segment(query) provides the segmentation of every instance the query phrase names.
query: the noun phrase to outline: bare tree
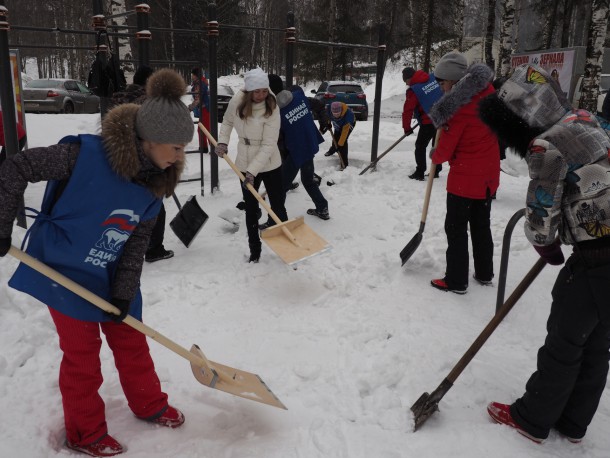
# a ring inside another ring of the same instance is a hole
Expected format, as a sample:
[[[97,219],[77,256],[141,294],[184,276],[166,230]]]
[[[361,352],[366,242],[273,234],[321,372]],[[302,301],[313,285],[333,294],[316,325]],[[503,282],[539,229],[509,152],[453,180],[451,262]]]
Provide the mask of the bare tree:
[[[328,41],[331,42],[335,41],[335,23],[337,12],[337,0],[330,0],[330,5],[328,13]],[[325,79],[328,80],[332,77],[333,64],[333,48],[328,46],[327,51],[326,58]]]
[[[114,52],[118,53],[119,59],[124,60],[130,60],[133,58],[133,54],[129,38],[125,37],[118,37],[115,41],[117,49],[113,49]],[[110,0],[106,10],[112,15],[123,13],[126,13],[127,9],[125,0]],[[124,26],[127,25],[127,16],[121,16],[113,19],[113,23],[120,26]],[[129,71],[134,71],[133,63],[125,63],[123,66],[124,70]],[[117,29],[119,32],[126,33],[128,29]]]
[[[453,24],[454,32],[456,35],[456,40],[455,47],[459,52],[463,52],[464,21],[465,1],[463,0],[455,0],[455,12]]]
[[[579,106],[593,113],[597,113],[597,100],[599,93],[599,85],[602,61],[603,61],[603,49],[608,25],[609,9],[610,0],[593,0],[591,22],[589,29],[584,76],[583,81],[583,94],[579,102]]]
[[[572,20],[574,8],[574,0],[563,0],[563,23],[561,41],[561,47],[566,47],[570,46],[570,27]]]
[[[434,18],[434,10],[435,6],[434,4],[434,0],[428,0],[427,5],[427,12],[428,18],[426,30],[426,40],[424,57],[423,70],[429,73],[430,69],[430,59],[432,44],[432,37]]]
[[[559,5],[559,1],[556,1],[547,3],[548,9],[548,15],[546,21],[547,26],[543,28],[543,45],[544,49],[548,49],[552,48],[553,41],[557,19]]]
[[[510,62],[512,50],[512,34],[514,26],[515,16],[515,4],[514,0],[503,0],[503,12],[501,24],[500,39],[500,46],[498,62],[496,73],[499,76],[507,76],[510,70]]]
[[[485,61],[488,66],[493,69],[495,67],[494,63],[493,52],[493,42],[495,27],[496,18],[495,14],[496,0],[488,0],[488,8],[487,25],[485,39]]]

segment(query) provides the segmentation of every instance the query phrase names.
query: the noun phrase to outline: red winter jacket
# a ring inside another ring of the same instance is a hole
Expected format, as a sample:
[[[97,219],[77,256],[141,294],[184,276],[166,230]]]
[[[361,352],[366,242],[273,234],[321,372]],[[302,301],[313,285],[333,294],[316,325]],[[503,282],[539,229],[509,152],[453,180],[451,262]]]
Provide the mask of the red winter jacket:
[[[5,138],[4,134],[3,117],[1,111],[0,113],[0,146],[4,147],[5,145]],[[25,135],[26,134],[24,130],[19,122],[17,122],[17,127],[18,139],[21,140]]]
[[[469,102],[458,108],[448,121],[443,124],[438,146],[435,150],[431,160],[436,164],[440,164],[448,160],[450,167],[447,183],[447,191],[458,196],[474,199],[484,199],[488,197],[487,192],[491,195],[495,193],[499,185],[500,165],[498,140],[495,134],[480,119],[478,115],[478,106],[481,99],[495,92],[491,84],[486,83],[485,87],[471,98]],[[449,93],[447,93],[438,103],[442,103]],[[460,90],[457,85],[452,90]]]
[[[402,119],[403,129],[406,131],[411,129],[411,121],[416,110],[419,114],[422,124],[432,124],[431,120],[421,106],[413,90],[409,88],[406,92],[406,97],[403,108]],[[422,70],[417,70],[411,79],[411,85],[419,83],[424,83],[428,81],[429,77],[428,73],[427,73]]]

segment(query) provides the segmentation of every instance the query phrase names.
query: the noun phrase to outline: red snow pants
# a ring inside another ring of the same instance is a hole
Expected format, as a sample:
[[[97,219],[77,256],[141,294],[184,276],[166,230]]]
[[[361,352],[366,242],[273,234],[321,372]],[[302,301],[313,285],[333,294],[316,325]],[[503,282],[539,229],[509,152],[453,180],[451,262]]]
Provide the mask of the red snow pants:
[[[208,152],[208,142],[207,137],[201,130],[197,125],[197,130],[199,137],[199,146],[204,150],[202,151]],[[205,108],[202,109],[202,114],[199,120],[204,126],[210,132],[210,116],[209,111]]]
[[[60,367],[59,385],[62,396],[67,441],[76,445],[88,445],[98,440],[108,433],[105,418],[105,404],[98,392],[103,380],[99,355],[102,342],[100,334],[101,329],[113,354],[121,385],[130,408],[137,417],[146,418],[153,416],[168,405],[167,396],[161,389],[160,382],[155,370],[145,335],[123,323],[107,322],[100,323],[83,321],[72,318],[49,307],[50,312],[58,333],[60,346],[63,356]]]

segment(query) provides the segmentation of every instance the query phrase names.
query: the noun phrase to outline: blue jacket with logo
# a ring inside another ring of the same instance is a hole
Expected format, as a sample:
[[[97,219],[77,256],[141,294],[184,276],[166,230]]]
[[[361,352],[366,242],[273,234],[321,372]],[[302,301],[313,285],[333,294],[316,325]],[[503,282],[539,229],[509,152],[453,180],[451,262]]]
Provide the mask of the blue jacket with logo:
[[[126,180],[113,171],[104,150],[101,137],[92,135],[81,135],[77,137],[67,137],[61,142],[80,143],[80,151],[73,171],[59,199],[55,201],[59,181],[49,181],[45,193],[41,210],[30,230],[27,253],[109,302],[114,273],[126,242],[139,223],[156,217],[162,201],[145,187]],[[71,317],[85,321],[102,322],[110,319],[101,309],[25,265],[21,263],[9,282],[10,286],[34,297],[49,306]],[[142,308],[141,295],[139,289],[130,306],[130,315],[141,320]]]
[[[319,146],[324,140],[314,122],[310,104],[302,89],[297,89],[291,92],[292,97],[290,102],[282,107],[280,101],[282,99],[278,94],[278,104],[280,104],[281,130],[281,135],[283,139],[283,146],[287,151],[295,166],[299,168],[306,162],[312,159],[319,150]],[[290,94],[287,94],[289,99]]]

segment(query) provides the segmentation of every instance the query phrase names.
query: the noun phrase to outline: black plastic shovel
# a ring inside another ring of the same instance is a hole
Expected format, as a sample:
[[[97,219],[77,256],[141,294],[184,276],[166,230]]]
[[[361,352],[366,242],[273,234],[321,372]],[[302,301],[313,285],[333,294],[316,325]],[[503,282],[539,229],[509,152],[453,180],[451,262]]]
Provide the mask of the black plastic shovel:
[[[470,347],[447,376],[436,389],[431,394],[424,392],[411,408],[414,418],[414,432],[431,416],[438,410],[438,405],[440,401],[453,385],[459,376],[516,303],[546,265],[545,259],[539,258],[535,265],[529,271],[510,296],[490,321]]]
[[[174,199],[179,209],[178,214],[170,221],[170,227],[182,243],[188,248],[192,242],[209,218],[208,216],[199,205],[194,195],[189,197],[182,207],[174,193],[173,195]]]

